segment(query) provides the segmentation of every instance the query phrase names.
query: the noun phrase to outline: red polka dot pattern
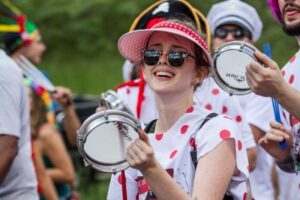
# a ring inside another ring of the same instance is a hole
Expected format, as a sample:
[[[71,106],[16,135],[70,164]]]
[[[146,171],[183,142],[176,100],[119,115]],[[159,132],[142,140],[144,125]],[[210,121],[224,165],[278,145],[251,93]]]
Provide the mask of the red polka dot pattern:
[[[292,63],[295,61],[296,57],[295,54],[294,56],[290,58],[289,62]]]
[[[228,108],[225,106],[223,106],[222,111],[223,115],[224,114],[228,112]]]
[[[293,74],[292,74],[289,79],[289,83],[292,84],[293,83],[295,78]]]
[[[186,113],[192,113],[194,111],[194,107],[192,105],[191,107],[187,109]]]
[[[130,94],[130,92],[131,92],[129,88],[126,89],[126,94]]]
[[[179,151],[175,150],[170,154],[170,159],[173,159],[177,153]]]
[[[205,107],[207,110],[212,110],[212,105],[210,104],[206,104]]]
[[[241,141],[239,140],[237,144],[238,146],[238,150],[241,151],[242,150],[242,146],[243,146]]]
[[[118,183],[122,185],[122,175],[121,173],[118,177]]]
[[[195,146],[195,138],[191,138],[190,141],[190,146],[193,147]]]
[[[284,71],[286,70],[282,70],[281,73],[284,78],[286,72]]]
[[[158,141],[162,140],[163,136],[163,133],[158,133],[156,134],[155,135],[155,139]]]
[[[225,129],[226,130],[222,130],[220,133],[220,137],[223,139],[225,139],[230,138],[231,134],[230,131]]]
[[[239,114],[237,117],[236,115],[236,120],[237,122],[241,122],[242,120],[242,118]]]
[[[183,125],[181,128],[181,134],[185,134],[187,131],[189,127],[189,125]]]
[[[213,95],[218,95],[220,91],[218,90],[220,89],[215,88],[217,89],[213,89],[212,92]]]

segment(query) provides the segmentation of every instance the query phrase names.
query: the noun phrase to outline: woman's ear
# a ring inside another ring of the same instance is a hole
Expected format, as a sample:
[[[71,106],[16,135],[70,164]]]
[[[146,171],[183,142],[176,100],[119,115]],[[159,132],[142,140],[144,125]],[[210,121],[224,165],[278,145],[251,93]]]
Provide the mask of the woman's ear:
[[[202,66],[200,68],[199,66],[196,70],[196,74],[194,78],[193,83],[195,83],[197,85],[201,83],[202,83],[202,82],[208,75],[209,71],[208,67]]]

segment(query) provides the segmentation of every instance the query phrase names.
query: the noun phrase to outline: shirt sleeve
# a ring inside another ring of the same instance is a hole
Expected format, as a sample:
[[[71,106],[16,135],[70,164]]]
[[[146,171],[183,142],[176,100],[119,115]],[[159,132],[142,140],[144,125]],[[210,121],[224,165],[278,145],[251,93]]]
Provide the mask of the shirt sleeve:
[[[0,79],[0,112],[0,135],[2,134],[13,135],[19,137],[20,137],[21,123],[20,118],[21,120],[20,112],[21,114],[21,98],[22,92],[21,90],[22,88],[20,84],[24,84],[21,76],[18,80],[14,79],[15,80],[2,80]],[[11,78],[16,78],[16,76],[12,76]]]
[[[197,153],[198,159],[205,155],[214,149],[223,141],[227,139],[233,139],[235,143],[236,161],[236,165],[239,171],[240,171],[239,175],[232,178],[234,180],[241,181],[246,180],[249,174],[248,167],[248,162],[246,150],[244,143],[239,133],[239,129],[237,127],[235,122],[231,119],[224,115],[220,115],[210,120],[201,128],[197,134],[196,139]]]

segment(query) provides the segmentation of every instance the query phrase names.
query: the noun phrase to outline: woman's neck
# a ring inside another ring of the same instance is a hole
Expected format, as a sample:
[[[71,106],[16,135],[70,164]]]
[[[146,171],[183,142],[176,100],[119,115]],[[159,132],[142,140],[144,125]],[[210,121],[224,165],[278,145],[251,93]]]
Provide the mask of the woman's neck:
[[[158,116],[158,120],[156,125],[155,132],[164,132],[168,130],[185,112],[186,114],[186,110],[193,105],[193,98],[192,94],[188,95],[184,95],[172,94],[170,95],[167,94],[163,95],[155,96],[156,100]]]

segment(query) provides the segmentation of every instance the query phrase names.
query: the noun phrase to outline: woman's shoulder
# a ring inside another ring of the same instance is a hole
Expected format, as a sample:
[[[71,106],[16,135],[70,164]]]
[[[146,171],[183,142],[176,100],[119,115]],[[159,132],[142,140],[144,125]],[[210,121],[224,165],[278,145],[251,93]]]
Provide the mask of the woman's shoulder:
[[[57,134],[57,132],[54,124],[48,123],[46,123],[40,126],[42,127],[39,128],[38,137],[39,139],[44,140],[50,138],[50,137],[53,138],[53,135]]]

